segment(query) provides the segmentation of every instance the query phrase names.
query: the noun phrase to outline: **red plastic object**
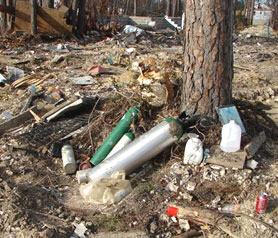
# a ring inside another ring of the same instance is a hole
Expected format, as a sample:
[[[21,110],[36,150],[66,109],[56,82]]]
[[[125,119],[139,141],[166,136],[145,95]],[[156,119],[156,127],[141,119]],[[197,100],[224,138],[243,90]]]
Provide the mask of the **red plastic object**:
[[[172,207],[169,206],[166,213],[167,213],[167,215],[176,217],[178,213],[178,208]]]

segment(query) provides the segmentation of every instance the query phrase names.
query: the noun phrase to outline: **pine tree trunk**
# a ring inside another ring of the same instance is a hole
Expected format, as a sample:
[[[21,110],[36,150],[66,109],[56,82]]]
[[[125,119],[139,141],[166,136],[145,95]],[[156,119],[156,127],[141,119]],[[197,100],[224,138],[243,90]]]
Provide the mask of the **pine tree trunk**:
[[[245,21],[246,25],[248,25],[249,17],[250,19],[250,0],[246,0],[245,5],[244,11]]]
[[[254,9],[255,0],[251,0],[250,15],[250,23],[248,24],[252,25],[253,23]]]
[[[134,0],[134,16],[138,15],[137,14],[137,0]]]
[[[170,16],[170,12],[171,6],[170,8],[171,4],[171,0],[166,0],[166,14],[164,15],[169,16]]]
[[[277,31],[278,29],[278,4],[276,1],[273,5],[274,9],[272,20],[272,24],[273,30]]]
[[[177,0],[177,11],[176,11],[178,16],[181,16],[181,0]]]
[[[31,0],[31,34],[33,35],[37,34],[37,14],[38,10],[37,5],[37,0]]]
[[[79,34],[82,35],[85,33],[85,12],[86,0],[79,0],[79,5],[78,18],[78,22],[77,29]]]
[[[223,105],[231,104],[232,90],[233,64],[232,33],[232,0],[208,0],[204,1],[196,0],[187,0],[185,3],[185,23],[184,68],[182,98],[181,109],[188,115],[206,115],[211,117],[217,119],[216,107]]]
[[[1,18],[0,25],[0,33],[3,34],[4,34],[7,28],[7,14],[5,13],[0,13]],[[4,8],[6,5],[6,0],[0,0],[0,5],[3,5]]]
[[[77,14],[79,6],[79,0],[73,0],[72,5],[72,13],[71,11],[72,16],[71,14],[72,20],[73,32],[76,33],[75,30],[76,32],[77,22]]]
[[[177,0],[172,0],[172,15],[171,13],[172,17],[174,17],[176,16],[176,12]]]
[[[8,25],[8,30],[12,30],[14,26],[15,18],[14,14],[9,14],[7,19]],[[11,0],[8,0],[8,5],[9,7],[13,7],[15,5],[15,1]]]
[[[126,5],[125,14],[128,15],[129,13],[129,7],[130,3],[129,5],[130,1],[131,0],[126,0]]]

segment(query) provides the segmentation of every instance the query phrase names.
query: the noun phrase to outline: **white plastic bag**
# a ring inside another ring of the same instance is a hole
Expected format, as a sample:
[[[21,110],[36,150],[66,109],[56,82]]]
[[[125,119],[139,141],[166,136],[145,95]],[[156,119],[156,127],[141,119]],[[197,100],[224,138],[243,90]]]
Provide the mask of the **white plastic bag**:
[[[137,27],[130,25],[126,25],[124,28],[123,32],[126,34],[130,34],[130,33],[134,32],[136,33],[136,37],[137,37],[143,33],[145,31]]]
[[[196,165],[201,163],[203,159],[203,146],[201,141],[198,137],[198,135],[193,133],[188,133],[189,139],[186,144],[184,155],[184,163],[187,164],[192,164]]]
[[[23,78],[25,76],[24,71],[18,68],[11,66],[6,66],[6,71],[12,75],[11,78],[12,81],[14,81],[18,79]]]

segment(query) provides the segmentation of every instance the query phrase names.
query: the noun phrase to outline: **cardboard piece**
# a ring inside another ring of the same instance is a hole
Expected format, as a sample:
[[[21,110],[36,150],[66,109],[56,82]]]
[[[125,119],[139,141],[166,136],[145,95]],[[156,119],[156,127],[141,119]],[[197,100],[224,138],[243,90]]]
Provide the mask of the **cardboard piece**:
[[[227,153],[222,151],[218,145],[215,145],[210,148],[210,156],[207,160],[206,158],[206,163],[214,164],[219,165],[224,167],[233,168],[243,169],[245,164],[246,158],[246,152],[242,150],[238,151],[239,152]]]

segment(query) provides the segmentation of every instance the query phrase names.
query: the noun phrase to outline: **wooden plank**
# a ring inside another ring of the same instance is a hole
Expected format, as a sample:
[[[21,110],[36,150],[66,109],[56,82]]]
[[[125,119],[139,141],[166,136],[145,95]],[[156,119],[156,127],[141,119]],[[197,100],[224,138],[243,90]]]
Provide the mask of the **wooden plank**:
[[[36,113],[40,112],[39,111],[39,109],[35,106],[34,106],[29,110],[24,112],[14,117],[9,120],[4,122],[1,124],[0,125],[0,136],[8,130],[17,127],[21,125],[27,121],[33,118],[33,116],[31,112],[29,111],[31,110]]]
[[[247,156],[245,151],[241,150],[241,151],[230,153],[226,153],[222,151],[218,145],[215,145],[210,148],[210,158],[206,159],[206,163],[208,163],[222,166],[230,168],[234,168],[243,169],[245,164],[246,156]]]
[[[78,97],[74,96],[72,98],[58,106],[48,112],[47,113],[43,115],[42,120],[44,120],[48,117],[52,115],[65,107],[69,105],[77,100],[77,98]]]
[[[266,140],[266,136],[264,131],[263,131],[261,132],[260,132],[258,136],[252,139],[252,141],[244,147],[245,152],[246,150],[247,156],[248,159],[253,157],[256,153],[258,150]]]
[[[65,13],[56,9],[54,9],[38,7],[38,14],[37,18],[38,22],[38,32],[41,33],[54,33],[67,34],[71,34],[72,30],[72,26],[66,24],[66,20],[64,18]],[[30,25],[31,17],[31,7],[30,3],[21,1],[17,1],[15,12],[16,17],[15,24],[16,30],[25,31],[31,31],[31,23]]]

